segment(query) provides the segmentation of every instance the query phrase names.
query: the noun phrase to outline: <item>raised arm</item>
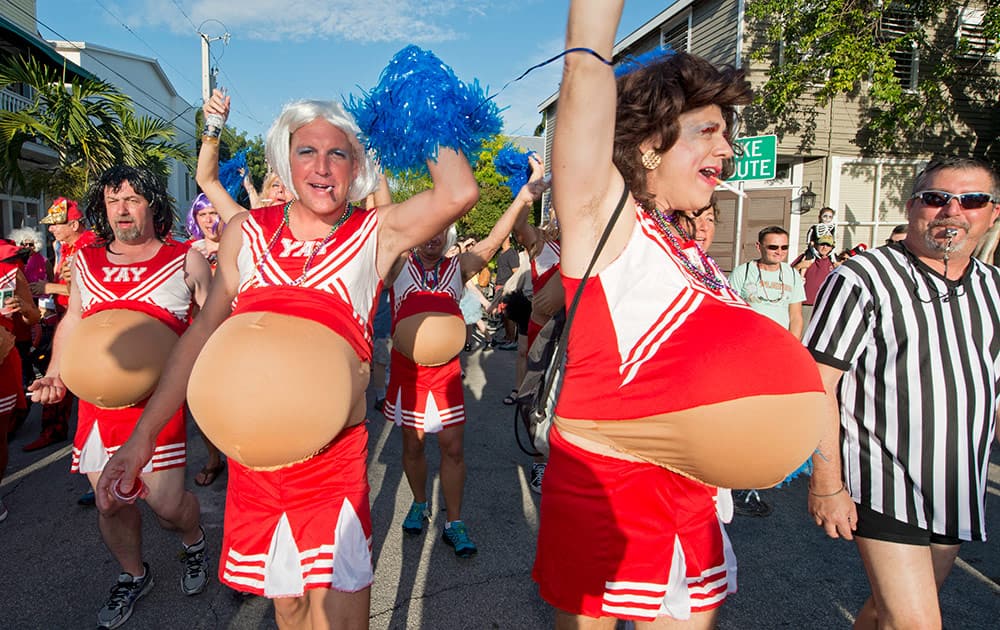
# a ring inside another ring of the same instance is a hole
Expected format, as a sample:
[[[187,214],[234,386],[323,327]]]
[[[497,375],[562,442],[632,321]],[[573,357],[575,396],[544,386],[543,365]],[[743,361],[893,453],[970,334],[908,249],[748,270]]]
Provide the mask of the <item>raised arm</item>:
[[[392,266],[400,254],[430,239],[466,213],[478,200],[479,191],[471,167],[464,155],[450,148],[440,147],[437,161],[431,160],[427,162],[434,186],[398,204],[393,204],[379,209],[379,248],[377,264],[380,277],[386,278]]]
[[[509,207],[501,216],[488,235],[477,243],[468,251],[461,254],[461,264],[464,282],[468,280],[486,266],[502,245],[505,238],[512,230],[516,231],[519,242],[526,247],[528,246],[521,238],[522,233],[530,234],[532,238],[537,239],[535,228],[527,224],[527,216],[534,203],[548,187],[548,183],[544,180],[544,167],[538,158],[533,155],[528,158],[533,170],[529,180],[520,190]],[[515,230],[518,223],[522,224],[522,230]]]
[[[541,233],[537,226],[534,226],[528,223],[529,210],[525,209],[517,214],[513,229],[517,241],[529,252],[534,252],[535,245],[541,240]],[[543,180],[541,185],[548,189],[550,183],[544,181],[544,166],[536,154],[532,153],[529,157],[529,163],[532,169],[532,173],[529,182],[536,181],[536,172],[541,171],[542,175],[538,178]]]
[[[237,214],[246,210],[231,197],[219,179],[219,142],[202,142],[199,153],[196,174],[197,183],[218,213],[222,222],[228,224]],[[206,116],[210,114],[218,114],[227,119],[230,109],[230,97],[216,89],[209,100],[205,105],[203,110]]]
[[[553,202],[558,212],[563,239],[562,266],[567,275],[579,277],[583,274],[624,186],[623,181],[612,161],[616,112],[616,86],[612,68],[590,53],[580,51],[566,54],[558,104],[558,120],[556,124],[552,154]],[[583,48],[591,49],[606,60],[611,60],[615,33],[621,16],[623,0],[572,0],[567,29],[566,49]],[[626,241],[634,220],[630,213],[624,212],[618,222],[613,238],[602,254],[597,270],[616,257]]]
[[[249,202],[251,208],[257,208],[262,207],[262,201],[254,185],[248,169],[243,175],[243,181],[242,181],[244,189],[247,193]]]
[[[380,168],[378,186],[376,190],[366,198],[366,209],[374,209],[390,205],[392,201],[391,191],[384,173]]]

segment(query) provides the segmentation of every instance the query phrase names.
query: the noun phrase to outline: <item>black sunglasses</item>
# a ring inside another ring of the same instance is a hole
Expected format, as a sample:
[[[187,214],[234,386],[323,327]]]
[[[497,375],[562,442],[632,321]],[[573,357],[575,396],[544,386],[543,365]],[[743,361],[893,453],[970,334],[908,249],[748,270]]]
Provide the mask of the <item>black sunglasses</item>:
[[[789,249],[789,245],[766,245],[765,248],[770,251],[775,251],[779,250],[785,251]]]
[[[929,190],[916,193],[910,198],[914,199],[919,198],[923,204],[932,207],[939,208],[947,206],[953,198],[958,200],[961,207],[966,210],[981,209],[994,200],[991,194],[984,192],[972,192],[960,194],[955,194],[943,191],[933,190]]]

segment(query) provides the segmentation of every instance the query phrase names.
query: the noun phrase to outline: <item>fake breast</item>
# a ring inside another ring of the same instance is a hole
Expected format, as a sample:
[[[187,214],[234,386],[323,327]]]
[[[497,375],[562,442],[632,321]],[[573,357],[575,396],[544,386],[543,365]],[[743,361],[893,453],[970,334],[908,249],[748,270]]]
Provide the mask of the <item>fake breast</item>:
[[[71,391],[83,400],[104,408],[123,408],[141,401],[150,395],[155,389],[168,356],[179,338],[167,325],[148,314],[128,309],[108,309],[88,316],[81,320],[63,349],[60,370],[62,380]]]

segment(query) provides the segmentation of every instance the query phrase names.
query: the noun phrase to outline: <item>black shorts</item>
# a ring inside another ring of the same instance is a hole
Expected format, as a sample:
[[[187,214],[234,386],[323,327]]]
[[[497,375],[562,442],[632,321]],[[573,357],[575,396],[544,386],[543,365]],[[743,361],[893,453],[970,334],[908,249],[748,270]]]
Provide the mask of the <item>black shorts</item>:
[[[897,543],[912,545],[928,546],[932,544],[947,545],[959,545],[962,541],[958,538],[934,533],[895,519],[863,506],[857,505],[858,521],[854,536]]]

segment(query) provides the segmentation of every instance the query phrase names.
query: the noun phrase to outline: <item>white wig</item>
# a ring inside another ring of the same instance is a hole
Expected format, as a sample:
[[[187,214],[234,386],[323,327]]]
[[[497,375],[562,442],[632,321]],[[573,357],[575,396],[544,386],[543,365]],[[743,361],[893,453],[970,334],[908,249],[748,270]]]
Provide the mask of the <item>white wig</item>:
[[[41,252],[45,244],[40,232],[31,228],[23,227],[10,231],[7,238],[11,240],[19,246],[23,243],[29,241],[34,243],[35,250]]]
[[[457,229],[454,223],[448,227],[446,235],[445,244],[443,251],[447,252],[456,245],[458,236],[457,235]]]
[[[364,149],[359,139],[361,131],[354,119],[339,103],[333,101],[301,100],[287,104],[268,132],[266,142],[266,160],[275,171],[293,197],[299,198],[291,178],[290,157],[290,145],[291,135],[301,127],[317,119],[325,120],[345,133],[351,143],[355,160],[358,166],[358,171],[348,190],[348,200],[354,202],[363,200],[378,187],[378,173],[375,166]]]

